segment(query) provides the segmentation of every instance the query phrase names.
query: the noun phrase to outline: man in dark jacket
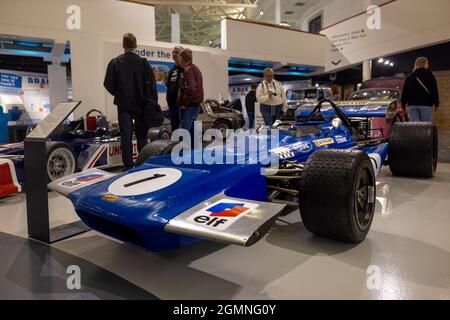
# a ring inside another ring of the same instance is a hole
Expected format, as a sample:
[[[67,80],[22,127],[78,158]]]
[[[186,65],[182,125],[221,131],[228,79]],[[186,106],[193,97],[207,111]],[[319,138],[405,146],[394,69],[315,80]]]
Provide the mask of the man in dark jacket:
[[[137,42],[134,34],[126,33],[123,38],[123,46],[125,53],[111,60],[108,66],[104,82],[104,86],[110,94],[114,96],[114,103],[118,108],[118,119],[121,138],[122,156],[124,166],[128,169],[134,167],[132,146],[133,126],[133,119],[139,152],[147,143],[147,130],[144,119],[144,108],[148,105],[157,103],[158,96],[155,78],[153,71],[147,60],[138,56],[134,51],[137,47]]]
[[[429,69],[428,59],[424,57],[420,57],[416,59],[414,71],[406,79],[402,94],[401,102],[404,110],[408,106],[408,110],[410,121],[415,122],[432,122],[432,109],[434,105],[437,112],[439,105],[439,96],[437,84],[435,77]]]
[[[245,104],[249,121],[249,127],[250,129],[254,128],[255,112],[255,103],[257,102],[256,93],[257,85],[255,84],[251,84],[250,90],[247,94],[245,98]]]
[[[166,98],[168,104],[169,112],[169,116],[171,124],[172,132],[179,128],[180,123],[179,114],[179,109],[177,103],[178,98],[180,89],[180,84],[181,78],[183,71],[182,67],[179,65],[178,56],[183,49],[184,48],[180,46],[178,46],[173,49],[172,53],[172,57],[175,63],[175,65],[169,72],[166,84],[167,89]]]
[[[181,83],[180,94],[178,102],[178,105],[180,109],[180,128],[190,131],[192,135],[193,125],[200,111],[201,105],[204,99],[203,82],[202,74],[200,70],[193,62],[192,51],[189,49],[183,49],[179,56],[179,61],[180,65],[184,70]]]

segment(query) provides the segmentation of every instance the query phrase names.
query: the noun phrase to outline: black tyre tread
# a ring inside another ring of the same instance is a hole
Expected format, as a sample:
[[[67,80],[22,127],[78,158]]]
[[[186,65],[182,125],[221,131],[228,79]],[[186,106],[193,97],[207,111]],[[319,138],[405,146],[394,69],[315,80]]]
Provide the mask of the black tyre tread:
[[[302,220],[306,228],[315,235],[345,242],[356,243],[363,241],[370,228],[371,220],[365,232],[361,232],[355,225],[353,214],[353,195],[356,175],[358,171],[359,166],[365,162],[370,164],[373,179],[375,179],[371,162],[367,154],[361,151],[339,150],[323,150],[315,153],[311,155],[305,165],[300,181],[300,197],[299,206]]]
[[[156,156],[159,156],[171,153],[173,148],[179,143],[174,141],[168,140],[157,140],[151,142],[144,147],[140,152],[137,159],[136,160],[135,165],[136,167],[142,165],[148,158]]]
[[[433,159],[433,153],[437,152],[437,147],[438,139],[436,126],[430,123],[421,123],[406,122],[402,123],[396,123],[393,127],[390,140],[389,153],[389,164],[392,174],[396,176],[417,177],[430,178],[434,177],[436,168]]]

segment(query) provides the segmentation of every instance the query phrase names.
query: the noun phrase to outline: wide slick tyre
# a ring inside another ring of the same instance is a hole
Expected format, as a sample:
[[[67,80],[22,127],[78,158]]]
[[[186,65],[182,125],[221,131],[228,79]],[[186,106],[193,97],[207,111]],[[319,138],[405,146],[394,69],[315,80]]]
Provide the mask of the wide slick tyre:
[[[173,148],[180,142],[176,142],[169,140],[157,140],[151,142],[144,147],[139,153],[138,157],[136,160],[135,165],[136,167],[142,165],[145,161],[151,157],[159,156],[172,153]]]
[[[389,155],[388,159],[391,172],[395,176],[430,178],[434,177],[437,168],[438,156],[438,131],[436,126],[431,123],[420,123],[410,122],[408,123],[396,123],[393,127],[390,139],[389,148]]]
[[[307,230],[318,236],[351,243],[358,243],[364,240],[369,231],[374,217],[376,193],[376,182],[372,162],[366,153],[360,151],[338,150],[323,150],[315,153],[310,156],[301,175],[299,187],[299,208],[303,223]]]

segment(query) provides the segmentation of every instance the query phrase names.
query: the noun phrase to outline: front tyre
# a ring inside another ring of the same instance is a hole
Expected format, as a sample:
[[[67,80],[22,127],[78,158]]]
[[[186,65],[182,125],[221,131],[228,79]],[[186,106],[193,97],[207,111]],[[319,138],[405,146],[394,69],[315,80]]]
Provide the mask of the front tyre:
[[[367,154],[360,151],[338,150],[323,150],[312,154],[306,163],[300,179],[299,208],[303,223],[307,230],[318,236],[351,243],[358,243],[363,241],[370,229],[374,216],[376,192],[375,175],[371,161]]]

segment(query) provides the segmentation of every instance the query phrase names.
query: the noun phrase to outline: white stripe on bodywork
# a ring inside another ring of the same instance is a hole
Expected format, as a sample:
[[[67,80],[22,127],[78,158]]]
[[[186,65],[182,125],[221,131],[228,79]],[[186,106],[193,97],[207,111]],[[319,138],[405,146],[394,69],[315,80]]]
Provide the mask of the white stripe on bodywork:
[[[376,176],[378,175],[381,169],[382,165],[382,161],[381,156],[377,153],[371,153],[373,154],[368,154],[368,155],[371,160],[373,167],[375,175]]]
[[[102,153],[106,150],[108,145],[100,145],[90,158],[88,160],[83,168],[83,171],[94,167],[95,163],[97,163],[100,158]]]
[[[5,163],[9,165],[11,176],[12,176],[13,184],[18,188],[18,192],[21,192],[22,190],[21,186],[18,181],[16,172],[14,162],[8,159],[2,158],[0,158],[0,165]]]

